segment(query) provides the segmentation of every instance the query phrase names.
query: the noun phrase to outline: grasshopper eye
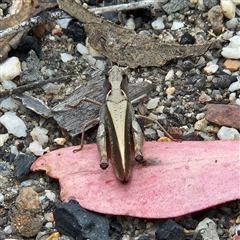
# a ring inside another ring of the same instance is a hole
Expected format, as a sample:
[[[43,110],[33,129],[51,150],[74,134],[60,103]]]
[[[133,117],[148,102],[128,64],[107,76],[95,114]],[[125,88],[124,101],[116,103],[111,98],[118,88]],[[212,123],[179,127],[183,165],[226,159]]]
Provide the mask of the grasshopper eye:
[[[126,75],[124,71],[121,72],[122,77],[125,77]]]

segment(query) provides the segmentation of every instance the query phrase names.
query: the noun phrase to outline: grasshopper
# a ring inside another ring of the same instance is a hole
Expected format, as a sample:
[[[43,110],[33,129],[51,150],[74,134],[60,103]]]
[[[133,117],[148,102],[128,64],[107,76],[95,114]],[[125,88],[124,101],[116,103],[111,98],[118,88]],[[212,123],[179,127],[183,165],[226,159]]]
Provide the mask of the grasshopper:
[[[129,180],[131,173],[132,161],[131,157],[132,149],[134,150],[134,157],[137,162],[143,162],[142,148],[144,139],[142,131],[136,119],[137,118],[153,121],[163,130],[166,135],[174,141],[179,141],[171,137],[166,131],[159,122],[148,117],[134,114],[134,110],[132,104],[129,100],[127,75],[117,66],[113,66],[107,74],[103,85],[104,91],[104,100],[103,104],[97,101],[85,97],[76,105],[78,105],[83,101],[87,101],[99,105],[100,109],[99,117],[90,121],[83,126],[80,148],[73,151],[75,152],[81,150],[84,143],[84,138],[85,128],[90,125],[95,123],[99,123],[96,140],[98,148],[101,158],[100,163],[100,167],[105,170],[108,166],[108,159],[111,157],[114,170],[117,177],[120,181],[125,182]],[[110,152],[107,150],[110,145]],[[67,105],[70,107],[77,107],[75,106]]]

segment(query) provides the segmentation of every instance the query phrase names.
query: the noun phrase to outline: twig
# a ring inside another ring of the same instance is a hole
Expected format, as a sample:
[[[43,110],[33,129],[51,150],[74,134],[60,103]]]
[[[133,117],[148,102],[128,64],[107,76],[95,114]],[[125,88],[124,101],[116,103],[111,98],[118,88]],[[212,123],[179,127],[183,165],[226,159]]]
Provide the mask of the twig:
[[[24,21],[14,26],[1,31],[0,32],[0,38],[1,38],[14,34],[19,33],[17,32],[28,30],[32,28],[41,24],[42,24],[53,21],[54,20],[63,18],[72,17],[65,12],[61,10],[57,10],[55,11],[49,11],[43,12],[37,16],[35,17],[33,17],[26,21]]]
[[[117,12],[125,10],[132,10],[144,8],[159,8],[160,4],[167,2],[164,0],[159,0],[157,1],[148,1],[134,2],[126,4],[115,5],[103,7],[97,8],[92,8],[88,9],[89,11],[94,13],[96,14],[100,14],[108,12],[116,11]]]
[[[71,78],[75,76],[76,75],[66,75],[68,76],[57,77],[51,78],[43,81],[37,82],[32,83],[21,86],[13,89],[2,91],[0,93],[0,98],[2,98],[10,95],[22,93],[29,90],[45,85],[49,83],[56,82],[70,81]]]

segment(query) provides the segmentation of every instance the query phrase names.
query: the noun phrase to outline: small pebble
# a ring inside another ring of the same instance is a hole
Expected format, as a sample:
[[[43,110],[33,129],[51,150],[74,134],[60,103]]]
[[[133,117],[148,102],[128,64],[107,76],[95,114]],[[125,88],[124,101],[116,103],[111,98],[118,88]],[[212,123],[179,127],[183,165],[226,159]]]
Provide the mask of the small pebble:
[[[15,83],[9,80],[3,80],[2,83],[3,88],[6,90],[8,90],[16,88],[17,86]]]
[[[197,130],[205,132],[207,131],[207,127],[208,121],[204,118],[199,120],[194,124],[194,129]]]
[[[78,43],[76,47],[79,53],[81,53],[83,55],[87,55],[89,53],[87,47],[86,48],[83,44],[79,43]]]
[[[176,87],[168,87],[166,90],[166,94],[169,95],[170,95],[174,94],[176,89],[174,88]]]
[[[199,113],[196,115],[196,119],[199,120],[204,118],[206,114],[204,113]]]
[[[147,104],[147,109],[155,109],[157,107],[159,100],[159,98],[152,98],[154,99],[150,99],[150,100]]]
[[[0,147],[4,145],[4,143],[8,140],[9,136],[9,134],[7,133],[5,134],[0,134]]]
[[[31,144],[30,142],[29,149],[29,150],[35,154],[37,156],[42,156],[43,154],[43,149],[41,145],[40,145],[38,141],[34,140]]]
[[[235,17],[235,15],[236,5],[230,0],[221,0],[220,5],[222,9],[222,11],[225,17],[229,19],[231,19]]]
[[[205,93],[203,91],[199,97],[199,102],[202,103],[208,102],[212,100],[212,98],[208,95]]]
[[[8,110],[17,110],[18,108],[17,102],[18,103],[15,99],[11,98],[13,97],[9,97],[5,99],[1,102],[0,107],[3,108],[7,109]]]
[[[231,92],[232,92],[236,91],[240,89],[240,78],[238,78],[238,81],[234,82],[229,86],[228,90]]]
[[[171,30],[177,30],[183,27],[184,27],[184,23],[180,21],[175,21],[177,20],[173,21],[173,26],[172,24]]]
[[[105,61],[97,60],[95,64],[95,65],[99,70],[104,71],[105,69]]]
[[[135,23],[133,18],[129,18],[126,23],[125,26],[127,28],[133,30],[135,30]]]
[[[0,116],[0,121],[8,131],[8,133],[10,133],[14,135],[14,136],[21,137],[26,137],[26,131],[27,129],[25,124],[19,117],[14,114],[16,113],[10,112],[6,112],[1,118]]]
[[[4,80],[11,80],[13,79],[20,74],[21,70],[21,64],[18,58],[16,57],[12,57],[10,58],[9,58],[4,62],[0,64],[0,82]]]
[[[48,132],[48,130],[44,128],[36,127],[30,132],[30,134],[32,137],[32,139],[38,141],[39,144],[43,146],[44,144],[48,142],[48,136],[46,135]]]
[[[66,142],[66,139],[64,138],[58,138],[54,139],[54,142],[61,146],[64,146]]]
[[[236,28],[236,27],[238,24],[238,18],[235,17],[230,20],[226,22],[226,25],[227,29],[232,29]]]
[[[151,25],[153,28],[153,29],[157,30],[161,30],[165,28],[165,27],[164,23],[162,19],[158,18],[158,19],[152,22]]]
[[[217,135],[220,140],[239,140],[240,138],[240,133],[236,130],[238,129],[228,127],[222,126],[218,132]]]
[[[7,234],[11,234],[12,232],[12,228],[9,224],[8,226],[7,226],[2,230]]]
[[[56,20],[57,23],[61,28],[66,29],[69,23],[72,19],[70,18],[62,18],[64,19],[60,19]]]
[[[55,94],[59,93],[59,92],[61,89],[61,85],[50,83],[47,84],[42,87],[45,93],[48,94]]]
[[[165,77],[165,81],[166,81],[170,80],[174,78],[174,70],[173,69],[169,70],[169,71]]]
[[[218,126],[210,125],[211,126],[207,126],[207,132],[214,133],[218,133],[219,129],[219,127]]]
[[[210,64],[212,63],[208,64],[207,65],[204,69],[205,72],[209,75],[213,74],[214,73],[218,70],[219,66],[215,64]]]
[[[73,58],[74,57],[70,54],[64,53],[59,54],[61,55],[61,60],[66,63],[67,62],[72,60]]]
[[[222,48],[222,52],[221,53],[223,57],[227,58],[236,59],[240,59],[240,36],[235,36],[231,38],[230,37],[230,42],[228,46]]]
[[[237,71],[240,67],[240,61],[238,60],[227,59],[224,63],[223,66],[233,72]]]

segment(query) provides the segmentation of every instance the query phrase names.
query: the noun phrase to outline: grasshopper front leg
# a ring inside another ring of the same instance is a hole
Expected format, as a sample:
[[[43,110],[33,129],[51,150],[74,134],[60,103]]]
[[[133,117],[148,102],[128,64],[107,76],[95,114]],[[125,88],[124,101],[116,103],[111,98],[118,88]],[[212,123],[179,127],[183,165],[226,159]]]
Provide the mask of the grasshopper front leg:
[[[85,128],[89,126],[90,125],[94,124],[95,123],[99,123],[99,118],[96,118],[92,120],[83,125],[81,138],[80,147],[78,149],[74,149],[73,151],[74,153],[81,150],[84,144],[84,138],[85,132]]]

